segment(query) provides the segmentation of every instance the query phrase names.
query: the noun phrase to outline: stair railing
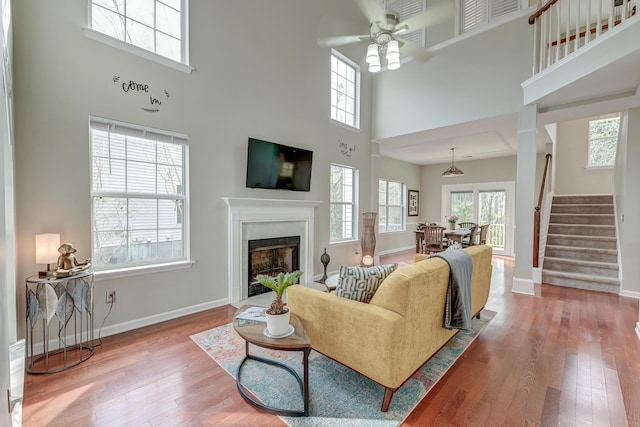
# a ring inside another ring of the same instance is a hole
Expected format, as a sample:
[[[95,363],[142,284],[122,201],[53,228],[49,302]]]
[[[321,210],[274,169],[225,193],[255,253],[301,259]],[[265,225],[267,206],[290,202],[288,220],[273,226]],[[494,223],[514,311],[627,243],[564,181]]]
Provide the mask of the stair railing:
[[[545,157],[546,157],[545,165],[542,180],[538,202],[534,212],[534,228],[533,251],[533,267],[536,268],[539,266],[540,234],[541,216],[541,210],[545,189],[546,178],[548,173],[548,168],[552,155],[548,152]]]
[[[534,25],[533,76],[574,52],[588,45],[607,32],[630,18],[635,17],[637,6],[640,0],[550,0],[529,17],[529,24]]]

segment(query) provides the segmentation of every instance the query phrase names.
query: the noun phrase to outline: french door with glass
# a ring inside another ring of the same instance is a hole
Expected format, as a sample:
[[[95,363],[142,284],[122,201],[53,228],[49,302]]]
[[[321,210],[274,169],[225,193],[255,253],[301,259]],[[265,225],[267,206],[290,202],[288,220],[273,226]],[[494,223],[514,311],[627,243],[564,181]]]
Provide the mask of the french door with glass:
[[[487,244],[493,247],[494,253],[508,255],[513,255],[513,221],[515,197],[515,182],[498,182],[494,183],[464,184],[442,185],[442,217],[453,215],[458,216],[458,222],[473,222],[479,224],[491,224],[487,233]]]

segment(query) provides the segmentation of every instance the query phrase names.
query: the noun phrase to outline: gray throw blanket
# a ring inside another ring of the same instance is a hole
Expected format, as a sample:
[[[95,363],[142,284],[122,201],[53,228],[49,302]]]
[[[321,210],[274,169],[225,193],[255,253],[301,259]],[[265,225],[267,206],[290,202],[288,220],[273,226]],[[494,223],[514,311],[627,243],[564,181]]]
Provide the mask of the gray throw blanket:
[[[450,273],[445,310],[445,318],[442,326],[448,329],[462,329],[467,330],[471,329],[471,310],[472,306],[471,295],[471,278],[473,270],[473,265],[471,257],[468,253],[463,250],[448,250],[433,255],[444,259],[449,265],[450,269]]]

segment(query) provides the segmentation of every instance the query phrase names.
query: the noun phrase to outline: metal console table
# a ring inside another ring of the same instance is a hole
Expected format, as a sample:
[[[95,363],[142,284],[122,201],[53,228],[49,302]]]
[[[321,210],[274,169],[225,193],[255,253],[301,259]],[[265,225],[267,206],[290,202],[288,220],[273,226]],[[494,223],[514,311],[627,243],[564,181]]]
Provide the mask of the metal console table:
[[[67,277],[60,278],[31,276],[26,281],[26,373],[39,374],[59,372],[75,366],[91,357],[94,352],[93,339],[93,319],[92,315],[94,307],[93,292],[94,283],[93,271],[89,270]],[[39,343],[35,347],[34,340]],[[41,332],[38,323],[42,325]]]

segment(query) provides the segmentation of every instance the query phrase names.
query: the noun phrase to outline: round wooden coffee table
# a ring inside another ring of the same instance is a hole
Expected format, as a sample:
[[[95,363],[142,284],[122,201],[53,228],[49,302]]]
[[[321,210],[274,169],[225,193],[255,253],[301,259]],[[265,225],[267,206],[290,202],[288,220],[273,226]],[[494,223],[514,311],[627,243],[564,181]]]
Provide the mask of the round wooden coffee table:
[[[308,336],[300,320],[295,314],[291,313],[290,318],[290,323],[295,329],[293,334],[284,338],[270,338],[264,335],[266,322],[238,319],[237,315],[248,309],[251,305],[246,305],[239,308],[234,316],[233,328],[245,341],[245,356],[238,367],[236,375],[236,381],[239,392],[246,401],[255,407],[274,415],[295,416],[309,416],[309,386],[308,361],[311,348]],[[304,404],[304,409],[300,411],[281,409],[267,406],[253,397],[240,380],[241,370],[247,360],[253,360],[282,368],[294,376],[300,386]],[[289,351],[303,351],[303,380],[295,370],[279,362],[249,354],[249,343],[257,346],[274,350]]]

